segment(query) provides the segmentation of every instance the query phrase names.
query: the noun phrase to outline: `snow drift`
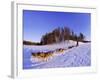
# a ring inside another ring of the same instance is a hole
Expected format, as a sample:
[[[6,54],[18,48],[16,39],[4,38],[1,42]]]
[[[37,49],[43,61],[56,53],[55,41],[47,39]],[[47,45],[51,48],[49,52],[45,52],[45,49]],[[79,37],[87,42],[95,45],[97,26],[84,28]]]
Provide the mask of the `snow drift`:
[[[34,69],[49,68],[58,68],[63,67],[61,68],[66,67],[77,67],[90,66],[91,64],[91,43],[85,43],[79,42],[79,46],[76,47],[75,44],[76,46],[76,42],[74,41],[66,41],[64,42],[58,43],[47,45],[35,46],[37,45],[33,46],[32,45],[30,46],[24,45],[23,52],[23,69]],[[44,52],[49,51],[53,51],[59,48],[63,48],[67,50],[64,50],[61,54],[57,54],[57,52],[54,52],[52,57],[48,58],[48,60],[47,61],[43,61],[36,59],[38,58],[33,58],[31,54],[33,52],[37,52],[42,51]],[[70,48],[67,48],[71,46],[75,46],[73,48],[69,49]]]

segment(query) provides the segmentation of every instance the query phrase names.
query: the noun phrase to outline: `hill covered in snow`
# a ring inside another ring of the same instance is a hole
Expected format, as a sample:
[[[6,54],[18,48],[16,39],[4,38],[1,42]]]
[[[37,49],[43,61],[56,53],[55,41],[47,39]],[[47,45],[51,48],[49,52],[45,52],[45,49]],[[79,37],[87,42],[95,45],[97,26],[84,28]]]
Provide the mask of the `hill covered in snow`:
[[[70,40],[71,41],[66,41],[58,43],[47,45],[40,45],[42,46],[34,45],[24,45],[23,50],[23,69],[35,69],[50,68],[58,68],[63,67],[61,68],[66,67],[77,67],[90,66],[91,64],[91,44],[90,42],[88,43],[79,42],[79,46],[76,46],[76,41],[72,41]],[[49,51],[53,51],[53,55],[45,61],[39,60],[37,59],[39,58],[32,57],[32,53],[35,52],[47,52]],[[54,51],[60,48],[61,48],[65,50],[59,53],[56,51]],[[74,47],[71,47],[72,46]]]

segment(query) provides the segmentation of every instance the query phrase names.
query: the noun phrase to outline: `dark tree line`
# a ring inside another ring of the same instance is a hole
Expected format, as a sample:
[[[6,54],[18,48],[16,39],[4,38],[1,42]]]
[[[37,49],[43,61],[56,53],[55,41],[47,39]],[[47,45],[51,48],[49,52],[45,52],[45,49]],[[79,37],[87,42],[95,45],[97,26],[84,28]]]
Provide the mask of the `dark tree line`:
[[[43,45],[48,44],[61,42],[67,40],[73,40],[78,42],[79,41],[84,41],[85,36],[81,33],[80,32],[79,36],[75,34],[72,30],[69,29],[71,28],[65,27],[59,27],[55,29],[51,32],[47,33],[46,34],[42,36],[41,41],[42,46]],[[78,43],[77,44],[78,46]]]

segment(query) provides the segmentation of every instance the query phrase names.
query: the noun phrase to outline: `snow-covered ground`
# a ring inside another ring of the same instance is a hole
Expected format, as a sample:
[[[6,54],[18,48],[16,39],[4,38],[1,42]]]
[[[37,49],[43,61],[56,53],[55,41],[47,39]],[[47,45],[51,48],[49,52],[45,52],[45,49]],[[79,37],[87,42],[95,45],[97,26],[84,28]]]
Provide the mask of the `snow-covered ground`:
[[[66,41],[64,42],[58,43],[50,45],[34,46],[28,46],[24,45],[23,52],[23,69],[35,69],[48,68],[52,68],[67,67],[75,67],[90,66],[91,64],[91,43],[81,43],[80,41],[79,46],[71,48],[72,49],[68,49],[69,46],[75,46],[76,44],[76,42],[72,41]],[[52,51],[56,49],[59,49],[57,48],[62,48],[67,49],[63,51],[62,54],[56,54],[56,52],[52,53],[55,54],[49,59],[47,60],[49,61],[40,61],[32,57],[31,53],[33,52],[37,52],[41,51],[45,52],[46,51]]]

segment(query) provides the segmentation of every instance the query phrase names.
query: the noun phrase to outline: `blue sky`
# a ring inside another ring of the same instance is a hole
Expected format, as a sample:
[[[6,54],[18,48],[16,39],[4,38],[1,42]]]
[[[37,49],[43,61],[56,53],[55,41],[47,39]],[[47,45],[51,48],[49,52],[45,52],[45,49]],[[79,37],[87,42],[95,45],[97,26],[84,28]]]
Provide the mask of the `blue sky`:
[[[40,40],[43,34],[44,35],[46,33],[51,31],[58,27],[63,27],[67,26],[68,27],[72,30],[78,35],[80,32],[84,34],[86,37],[86,39],[91,40],[90,37],[91,39],[90,35],[91,37],[91,14],[89,13],[83,13],[67,12],[57,12],[45,11],[41,11],[27,10],[23,10],[23,30],[24,40],[26,40],[36,42],[40,42]]]

